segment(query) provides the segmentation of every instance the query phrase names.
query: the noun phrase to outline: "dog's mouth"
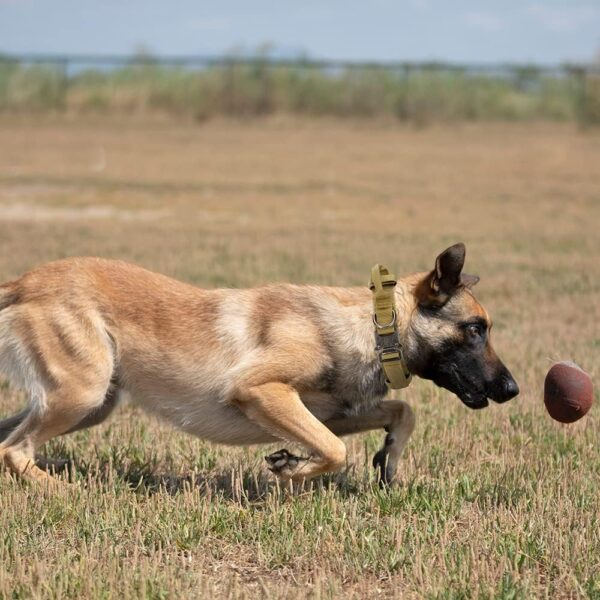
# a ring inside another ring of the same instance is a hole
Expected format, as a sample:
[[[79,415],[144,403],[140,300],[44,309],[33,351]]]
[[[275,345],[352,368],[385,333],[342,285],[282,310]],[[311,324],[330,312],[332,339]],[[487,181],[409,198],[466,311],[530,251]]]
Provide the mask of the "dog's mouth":
[[[449,390],[458,395],[458,397],[468,408],[476,410],[486,408],[489,404],[488,395],[483,390],[477,389],[472,389],[476,386],[469,385],[469,383],[456,369],[452,369],[454,384],[454,389]]]
[[[489,404],[489,400],[485,394],[468,392],[466,391],[462,391],[456,394],[459,398],[468,408],[476,410],[486,408]]]
[[[444,369],[440,369],[435,373],[430,373],[430,379],[437,385],[446,389],[456,395],[462,402],[466,406],[471,409],[477,410],[485,408],[489,406],[489,401],[494,399],[487,389],[476,380],[463,373],[461,373],[455,365],[451,365]]]

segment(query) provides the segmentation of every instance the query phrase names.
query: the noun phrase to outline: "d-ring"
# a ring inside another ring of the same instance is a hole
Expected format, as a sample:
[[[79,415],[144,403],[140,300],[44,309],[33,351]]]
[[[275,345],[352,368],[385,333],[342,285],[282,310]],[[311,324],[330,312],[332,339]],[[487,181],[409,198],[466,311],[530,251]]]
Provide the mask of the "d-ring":
[[[396,321],[396,313],[395,309],[392,309],[392,318],[390,322],[386,324],[381,324],[377,321],[377,317],[375,313],[373,315],[373,321],[375,325],[378,329],[381,329],[391,327],[395,325]]]

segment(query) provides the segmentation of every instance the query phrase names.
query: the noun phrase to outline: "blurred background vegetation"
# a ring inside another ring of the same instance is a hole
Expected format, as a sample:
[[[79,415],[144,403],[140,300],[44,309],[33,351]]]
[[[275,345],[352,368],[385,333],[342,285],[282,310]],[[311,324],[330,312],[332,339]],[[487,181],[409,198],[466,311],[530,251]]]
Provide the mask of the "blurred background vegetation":
[[[78,57],[0,57],[0,112],[64,112],[76,114],[102,113],[113,114],[166,114],[202,120],[221,115],[246,117],[278,113],[317,116],[364,117],[390,116],[419,125],[434,121],[473,120],[533,120],[576,121],[582,124],[600,123],[600,65],[584,67],[564,66],[554,68],[530,66],[461,66],[431,63],[367,64],[300,60],[279,62],[266,54],[249,57],[231,56],[220,59],[161,59],[142,52],[128,58]]]

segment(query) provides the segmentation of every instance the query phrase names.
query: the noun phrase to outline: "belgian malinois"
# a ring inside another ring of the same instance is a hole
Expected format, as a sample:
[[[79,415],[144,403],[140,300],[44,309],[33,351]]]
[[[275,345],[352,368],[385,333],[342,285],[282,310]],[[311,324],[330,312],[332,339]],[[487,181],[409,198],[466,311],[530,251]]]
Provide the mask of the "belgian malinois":
[[[51,476],[34,464],[34,449],[56,436],[89,427],[105,420],[125,390],[137,404],[187,432],[215,442],[239,445],[283,440],[305,446],[309,456],[294,456],[284,449],[266,458],[270,470],[282,479],[298,481],[341,468],[346,462],[346,448],[339,436],[380,428],[387,429],[385,444],[374,460],[384,482],[392,481],[402,451],[415,425],[414,413],[403,400],[384,400],[388,389],[375,348],[372,299],[369,289],[280,284],[248,289],[200,289],[126,263],[95,258],[70,258],[41,266],[0,287],[0,371],[29,394],[29,405],[21,413],[0,422],[0,457],[14,473],[42,480]],[[493,350],[490,340],[491,319],[470,290],[479,278],[461,274],[465,256],[464,244],[456,244],[439,255],[431,272],[412,274],[398,281],[396,299],[398,329],[409,371],[453,392],[470,408],[484,408],[490,399],[501,403],[519,394],[518,385]]]

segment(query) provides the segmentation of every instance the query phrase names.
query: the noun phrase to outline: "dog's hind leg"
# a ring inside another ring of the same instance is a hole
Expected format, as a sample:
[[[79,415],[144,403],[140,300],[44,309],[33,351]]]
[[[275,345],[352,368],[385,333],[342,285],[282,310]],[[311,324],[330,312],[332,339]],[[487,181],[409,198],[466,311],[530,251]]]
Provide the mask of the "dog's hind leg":
[[[386,400],[366,415],[333,419],[324,423],[336,435],[346,435],[383,428],[387,431],[383,447],[374,456],[373,465],[377,471],[380,484],[385,485],[390,484],[394,479],[400,457],[415,426],[415,417],[413,411],[406,402],[399,400]]]
[[[99,406],[93,409],[79,422],[73,427],[67,431],[64,432],[65,435],[97,425],[101,423],[108,418],[108,417],[119,403],[120,397],[120,390],[112,384],[105,396],[103,403]]]
[[[21,355],[30,352],[26,382],[31,398],[29,409],[22,419],[17,417],[5,428],[10,430],[0,444],[0,460],[14,473],[28,478],[46,480],[53,478],[34,464],[34,453],[37,448],[54,437],[76,429],[86,423],[86,419],[102,406],[110,388],[114,367],[113,352],[103,335],[96,335],[88,329],[81,332],[81,339],[78,346],[72,349],[61,336],[31,338],[39,343],[44,342],[48,345],[35,355],[25,343]],[[39,322],[40,329],[45,323]]]
[[[50,475],[35,465],[34,454],[37,448],[54,437],[73,430],[97,407],[101,405],[106,393],[110,379],[110,374],[104,380],[99,379],[92,385],[89,378],[83,385],[65,382],[46,394],[44,407],[32,407],[20,424],[15,427],[0,445],[0,458],[13,473],[37,480],[52,480]]]

